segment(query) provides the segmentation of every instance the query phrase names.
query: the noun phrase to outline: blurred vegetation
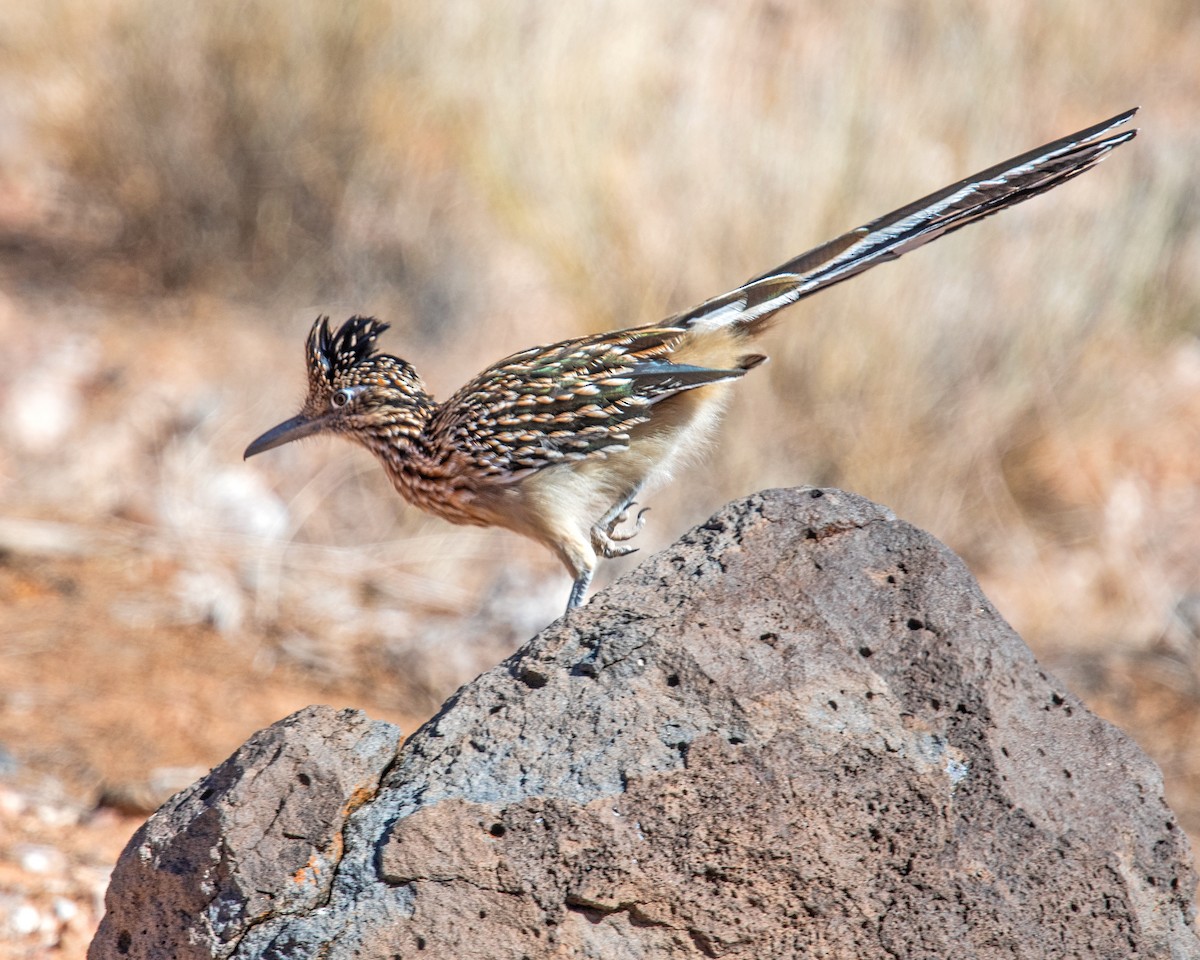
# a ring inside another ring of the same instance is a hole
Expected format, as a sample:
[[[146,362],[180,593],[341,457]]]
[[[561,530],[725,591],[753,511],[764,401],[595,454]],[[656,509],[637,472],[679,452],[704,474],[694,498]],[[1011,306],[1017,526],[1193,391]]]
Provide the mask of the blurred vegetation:
[[[1049,452],[1131,412],[1124,398],[1143,374],[1130,357],[1153,358],[1196,331],[1200,288],[1200,197],[1191,165],[1200,143],[1194,118],[1200,9],[1185,0],[1109,10],[1102,19],[1081,2],[959,3],[641,3],[613,0],[583,8],[535,1],[433,5],[409,1],[165,4],[156,0],[56,1],[22,18],[21,71],[40,80],[35,127],[90,255],[136,275],[138,290],[203,290],[295,305],[322,299],[387,313],[407,351],[444,391],[484,363],[531,342],[651,320],[725,289],[838,231],[1011,154],[1144,100],[1145,135],[1078,183],[799,309],[766,346],[777,361],[747,383],[731,414],[754,429],[726,431],[706,498],[676,504],[683,520],[697,519],[722,499],[767,483],[824,482],[861,490],[940,532],[982,568],[1051,543],[1097,539],[1107,479],[1080,481]],[[423,343],[456,346],[420,364]],[[763,437],[784,454],[763,459]]]
[[[324,284],[340,279],[339,260],[364,254],[344,232],[344,211],[352,202],[359,166],[376,142],[370,111],[378,94],[373,41],[389,32],[390,20],[385,3],[295,4],[214,3],[177,5],[142,0],[108,7],[107,16],[92,14],[86,41],[61,49],[79,82],[70,103],[42,124],[65,170],[70,200],[87,207],[111,227],[114,252],[136,263],[165,289],[208,282],[270,282],[296,271]],[[82,10],[61,4],[55,24],[69,23]]]
[[[1100,25],[1085,3],[907,4],[666,3],[652,8],[617,0],[582,11],[534,1],[441,8],[403,0],[166,4],[156,0],[114,0],[97,6],[53,0],[31,28],[47,54],[36,66],[59,81],[53,103],[39,105],[40,126],[64,173],[67,197],[107,227],[110,250],[165,288],[202,284],[299,285],[316,297],[356,284],[407,283],[410,258],[425,265],[416,282],[438,285],[429,274],[454,270],[452,257],[487,219],[549,263],[590,321],[619,326],[737,279],[888,204],[1095,116],[1055,114],[1083,94],[1107,114],[1133,96],[1105,39],[1120,38],[1125,62],[1162,57],[1163,46],[1195,34],[1196,9],[1188,0],[1160,0],[1150,8],[1114,11]],[[1155,186],[1172,212],[1154,225],[1188,236],[1196,222],[1196,187],[1178,183]],[[914,153],[912,165],[878,161],[890,149]],[[960,63],[965,52],[985,49],[985,64]],[[478,210],[462,217],[447,209],[466,202]]]
[[[476,635],[538,593],[512,571],[530,571],[549,586],[508,637],[557,612],[566,583],[537,546],[443,525],[403,508],[366,457],[322,443],[287,448],[246,468],[238,461],[247,439],[291,413],[302,383],[300,340],[316,312],[376,312],[394,324],[384,346],[414,361],[441,397],[490,361],[534,343],[654,320],[722,291],[842,231],[997,161],[1141,103],[1140,137],[1076,182],[799,306],[762,343],[773,362],[742,381],[714,449],[656,494],[642,549],[659,548],[728,499],[771,485],[835,484],[880,500],[964,554],[1000,608],[1040,650],[1169,649],[1182,660],[1180,688],[1200,685],[1200,626],[1186,616],[1200,590],[1200,249],[1200,6],[1193,0],[1098,6],[1077,0],[847,0],[605,0],[589,3],[388,0],[168,3],[158,0],[52,0],[0,8],[0,228],[5,286],[0,326],[10,357],[0,381],[0,493],[14,514],[121,527],[183,570],[189,609],[232,632],[261,629],[279,655],[353,672],[344,649],[358,643],[375,670],[428,675],[429,703],[496,650],[460,651],[422,612],[477,613]]]

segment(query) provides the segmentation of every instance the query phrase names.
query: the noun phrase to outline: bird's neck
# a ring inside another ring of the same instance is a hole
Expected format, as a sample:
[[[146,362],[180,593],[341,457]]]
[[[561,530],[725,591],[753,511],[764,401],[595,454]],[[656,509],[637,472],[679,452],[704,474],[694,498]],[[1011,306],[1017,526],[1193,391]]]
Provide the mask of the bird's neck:
[[[469,518],[459,515],[460,511],[448,496],[448,492],[462,485],[450,457],[452,452],[438,443],[431,434],[430,423],[439,407],[424,389],[405,389],[404,401],[386,409],[386,413],[368,427],[355,431],[353,438],[372,452],[382,465],[397,491],[414,505],[457,523],[471,522]]]
[[[405,385],[404,391],[398,391],[393,402],[377,408],[369,422],[358,426],[354,438],[376,455],[391,472],[392,465],[429,456],[428,427],[438,406],[420,385]]]

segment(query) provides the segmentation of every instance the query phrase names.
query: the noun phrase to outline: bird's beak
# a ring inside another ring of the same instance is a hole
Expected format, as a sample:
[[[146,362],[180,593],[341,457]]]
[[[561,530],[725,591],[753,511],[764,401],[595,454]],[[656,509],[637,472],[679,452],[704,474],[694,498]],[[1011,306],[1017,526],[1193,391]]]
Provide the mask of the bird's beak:
[[[321,417],[314,418],[298,415],[272,428],[253,441],[244,451],[244,460],[270,449],[315,433],[323,429],[325,425],[325,418]]]

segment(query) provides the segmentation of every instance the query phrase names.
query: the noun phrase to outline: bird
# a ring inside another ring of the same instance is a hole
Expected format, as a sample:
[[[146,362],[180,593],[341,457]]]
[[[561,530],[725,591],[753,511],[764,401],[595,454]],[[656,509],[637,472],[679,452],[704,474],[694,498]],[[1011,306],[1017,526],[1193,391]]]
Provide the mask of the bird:
[[[581,606],[600,560],[634,552],[628,543],[644,526],[645,508],[629,519],[638,499],[678,461],[702,448],[719,420],[730,386],[767,358],[750,347],[783,308],[958,229],[1068,181],[1135,137],[1137,129],[1113,132],[1136,114],[1136,108],[986,169],[815,247],[730,291],[656,323],[574,338],[518,352],[490,366],[443,402],[434,401],[411,363],[379,350],[378,341],[389,325],[371,316],[353,316],[332,330],[328,316],[317,317],[306,340],[307,396],[299,413],[257,437],[244,451],[247,458],[318,432],[341,436],[365,447],[379,460],[396,490],[410,503],[453,524],[503,527],[543,544],[557,555],[572,578],[566,613]]]

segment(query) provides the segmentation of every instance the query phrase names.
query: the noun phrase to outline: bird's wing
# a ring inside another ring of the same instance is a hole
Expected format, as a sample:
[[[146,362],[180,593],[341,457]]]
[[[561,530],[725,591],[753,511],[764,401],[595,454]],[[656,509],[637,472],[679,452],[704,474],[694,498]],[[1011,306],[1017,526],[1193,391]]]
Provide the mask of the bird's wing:
[[[426,434],[439,453],[467,458],[471,470],[494,481],[515,480],[551,465],[611,454],[628,448],[631,429],[649,420],[654,404],[676,393],[741,376],[759,357],[746,358],[745,368],[722,370],[672,362],[669,356],[683,334],[676,328],[647,327],[630,329],[529,349],[501,361],[475,378],[438,409]]]
[[[752,331],[780,309],[886,261],[894,259],[944,235],[1050,189],[1086,171],[1115,148],[1136,137],[1137,130],[1110,133],[1135,115],[1137,107],[1103,122],[996,165],[876,219],[796,257],[740,287],[662,322],[662,326],[699,329],[733,325]]]

